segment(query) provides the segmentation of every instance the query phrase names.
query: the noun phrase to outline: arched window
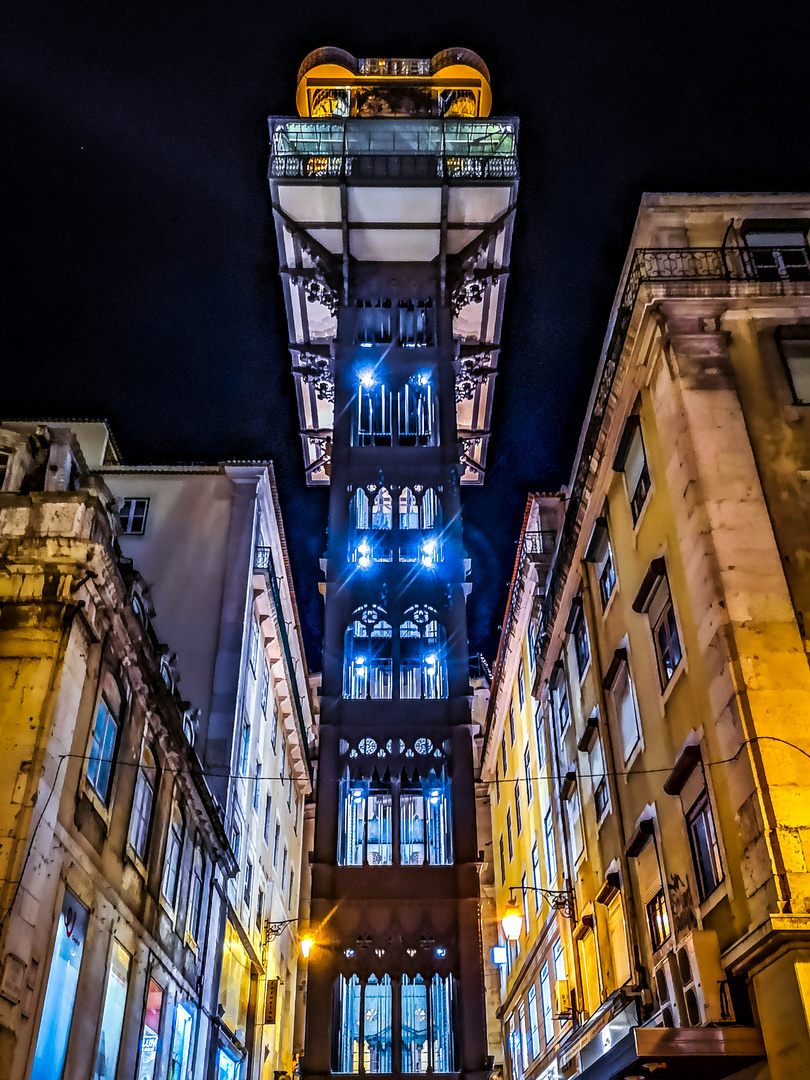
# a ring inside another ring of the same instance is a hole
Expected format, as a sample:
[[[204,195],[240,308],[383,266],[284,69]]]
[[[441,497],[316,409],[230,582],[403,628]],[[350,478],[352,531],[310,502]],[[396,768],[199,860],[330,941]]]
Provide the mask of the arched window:
[[[408,487],[404,487],[401,491],[399,499],[399,526],[400,530],[419,529],[419,509],[416,497],[413,491]]]
[[[142,863],[145,863],[152,820],[152,813],[158,774],[154,753],[148,744],[144,744],[137,774],[128,834],[128,843]]]
[[[420,504],[420,528],[423,530],[440,530],[442,527],[442,519],[441,506],[436,491],[432,488],[427,488],[423,493]]]
[[[448,695],[445,638],[444,628],[440,625],[435,609],[427,606],[414,606],[406,610],[404,620],[399,629],[400,645],[400,698],[444,698]]]
[[[113,766],[119,740],[123,713],[123,699],[120,686],[111,673],[107,672],[103,681],[101,694],[96,710],[88,755],[87,780],[93,790],[106,806],[109,802],[111,793],[113,774]]]
[[[411,376],[398,395],[399,428],[398,441],[400,446],[436,446],[435,399],[430,372],[423,372]]]
[[[402,1071],[406,1073],[424,1073],[428,1071],[429,1057],[428,1032],[428,1001],[427,988],[421,975],[417,975],[412,981],[407,975],[403,975],[401,989],[402,1035]]]
[[[347,627],[344,637],[344,680],[343,697],[348,698],[390,698],[392,694],[392,661],[391,656],[392,628],[385,618],[384,609],[371,605],[365,605],[354,612],[352,623]]]
[[[372,512],[371,527],[375,530],[391,530],[393,522],[393,511],[391,495],[387,488],[381,487],[377,492],[374,498]]]

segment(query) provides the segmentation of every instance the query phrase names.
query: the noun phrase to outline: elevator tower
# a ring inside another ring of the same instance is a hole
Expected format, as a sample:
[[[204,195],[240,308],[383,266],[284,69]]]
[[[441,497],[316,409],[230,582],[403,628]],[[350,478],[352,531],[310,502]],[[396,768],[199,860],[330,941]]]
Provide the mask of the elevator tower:
[[[324,562],[326,603],[311,915],[315,941],[309,965],[304,1074],[308,1079],[339,1073],[439,1073],[484,1079],[488,1070],[480,926],[473,746],[465,606],[471,584],[462,545],[460,485],[483,483],[518,176],[516,119],[490,119],[491,87],[484,61],[467,49],[449,49],[430,59],[357,59],[340,49],[324,48],[310,54],[299,69],[296,118],[270,118],[270,188],[279,252],[308,484],[331,484],[329,540]]]

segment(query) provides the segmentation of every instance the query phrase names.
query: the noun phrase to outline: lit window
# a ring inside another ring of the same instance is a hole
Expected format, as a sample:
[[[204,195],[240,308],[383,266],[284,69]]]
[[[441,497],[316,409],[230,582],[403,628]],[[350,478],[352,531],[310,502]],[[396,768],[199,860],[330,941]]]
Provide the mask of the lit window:
[[[146,498],[129,498],[122,501],[119,511],[122,533],[129,535],[144,535],[146,523],[150,499]]]
[[[66,889],[63,899],[43,1003],[31,1076],[31,1080],[49,1080],[63,1073],[64,1065],[89,917],[89,911]]]
[[[384,699],[392,697],[392,628],[385,618],[385,610],[372,605],[366,605],[354,611],[353,620],[344,634],[344,680],[343,697],[348,698],[364,698]]]
[[[97,707],[88,757],[87,776],[88,782],[104,804],[108,804],[111,791],[114,761],[118,742],[121,723],[122,697],[118,684],[111,674],[107,673],[104,678],[101,697]]]
[[[172,807],[169,829],[164,857],[163,871],[161,885],[161,894],[173,908],[177,895],[177,887],[184,836],[184,822],[182,812],[178,803],[174,801]]]
[[[380,979],[373,975],[363,982],[355,974],[350,980],[340,975],[336,1000],[336,1020],[337,1037],[334,1048],[333,1072],[359,1073],[361,1061],[365,1073],[390,1073],[392,1069],[392,993],[390,976],[385,975]],[[362,1030],[362,1047],[360,1042]]]
[[[639,417],[635,413],[628,418],[613,466],[616,471],[624,472],[630,504],[633,523],[637,523],[647,499],[651,484],[650,476],[641,429]]]
[[[435,395],[432,387],[430,375],[427,371],[411,376],[398,395],[399,417],[399,425],[398,442],[400,446],[436,446]]]
[[[640,899],[645,911],[653,950],[658,950],[670,936],[670,924],[656,840],[651,837],[636,854],[635,861]]]
[[[174,1080],[190,1080],[192,1069],[192,1037],[194,1025],[194,1012],[188,1003],[178,1003],[175,1008],[175,1022],[169,1069],[169,1075]]]
[[[391,414],[391,393],[386,384],[372,367],[361,371],[359,375],[353,426],[353,446],[390,446],[392,441]]]
[[[143,1017],[140,1046],[140,1052],[136,1074],[139,1080],[153,1080],[158,1051],[164,991],[154,979],[149,979],[146,1001],[146,1006]]]
[[[403,623],[399,627],[400,649],[399,698],[424,698],[435,699],[448,697],[447,668],[444,627],[439,623],[436,609],[426,606],[412,606],[405,611]]]
[[[340,865],[391,865],[397,858],[400,865],[447,864],[452,862],[452,823],[450,813],[449,782],[434,775],[422,782],[403,781],[395,785],[351,779],[347,776],[341,781],[339,842],[338,861]],[[395,850],[393,844],[393,821],[399,818],[399,849]]]
[[[803,405],[810,404],[810,326],[804,325],[781,327],[777,332],[777,344],[787,373],[794,404]]]
[[[665,688],[671,680],[682,659],[682,648],[667,576],[665,560],[657,557],[652,563],[642,583],[640,590],[633,603],[633,608],[636,612],[647,614],[652,634],[661,687]]]
[[[145,861],[151,825],[153,804],[157,781],[157,771],[153,751],[144,744],[136,777],[135,788],[128,832],[128,843],[141,861]]]
[[[117,1068],[131,964],[131,955],[114,938],[110,968],[107,979],[94,1077],[114,1077]]]

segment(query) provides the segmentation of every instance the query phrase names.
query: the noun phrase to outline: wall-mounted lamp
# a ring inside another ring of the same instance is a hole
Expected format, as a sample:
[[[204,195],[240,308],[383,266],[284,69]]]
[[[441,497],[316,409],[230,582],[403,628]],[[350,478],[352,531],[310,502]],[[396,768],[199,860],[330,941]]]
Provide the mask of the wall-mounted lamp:
[[[552,909],[561,911],[570,921],[576,921],[575,908],[575,897],[572,889],[558,890],[551,890],[528,886],[509,886],[510,897],[501,921],[504,934],[507,940],[512,941],[518,940],[523,929],[523,914],[514,896],[515,892],[531,891],[541,894],[549,903]]]

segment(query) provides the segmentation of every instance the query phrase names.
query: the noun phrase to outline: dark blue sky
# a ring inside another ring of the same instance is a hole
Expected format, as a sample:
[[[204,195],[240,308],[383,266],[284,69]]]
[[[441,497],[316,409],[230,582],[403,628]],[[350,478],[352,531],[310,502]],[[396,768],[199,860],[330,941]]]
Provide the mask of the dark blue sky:
[[[322,601],[316,590],[317,560],[325,546],[326,494],[305,488],[266,184],[266,115],[292,112],[296,68],[308,50],[326,43],[361,56],[429,56],[454,44],[480,52],[493,74],[494,113],[520,115],[521,186],[486,488],[465,494],[465,536],[476,580],[470,607],[471,647],[493,657],[527,491],[556,489],[567,481],[582,415],[639,199],[644,190],[807,190],[810,180],[808,127],[810,4],[791,0],[774,5],[686,0],[677,4],[624,3],[540,6],[514,3],[301,4],[76,0],[5,5],[0,67],[5,172],[0,210],[5,266],[0,308],[3,360],[0,409],[6,416],[107,417],[129,463],[274,458],[310,658],[317,668]]]

